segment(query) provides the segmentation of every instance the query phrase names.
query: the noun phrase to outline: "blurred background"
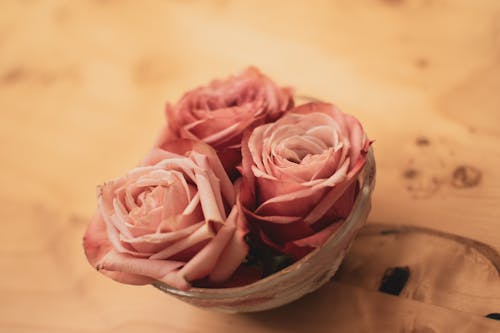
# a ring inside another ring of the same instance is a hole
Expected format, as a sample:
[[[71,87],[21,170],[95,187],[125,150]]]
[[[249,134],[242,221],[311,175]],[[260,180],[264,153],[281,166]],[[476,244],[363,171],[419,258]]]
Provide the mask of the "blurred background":
[[[428,228],[482,242],[498,253],[500,246],[500,18],[500,1],[439,0],[285,1],[188,0],[152,1],[53,1],[19,0],[0,3],[0,214],[0,332],[8,332],[224,332],[322,331],[336,326],[340,331],[380,331],[444,332],[453,327],[483,332],[500,330],[496,322],[481,315],[425,304],[425,297],[416,301],[397,298],[334,282],[317,293],[286,308],[262,315],[232,316],[204,312],[171,299],[150,287],[128,287],[109,281],[93,271],[84,258],[80,240],[96,205],[94,186],[123,173],[136,164],[150,148],[164,122],[164,103],[177,100],[184,91],[255,65],[281,85],[292,85],[298,93],[333,102],[361,120],[374,143],[378,169],[377,184],[369,223],[402,224]],[[488,301],[500,310],[498,269],[487,277],[492,285]]]

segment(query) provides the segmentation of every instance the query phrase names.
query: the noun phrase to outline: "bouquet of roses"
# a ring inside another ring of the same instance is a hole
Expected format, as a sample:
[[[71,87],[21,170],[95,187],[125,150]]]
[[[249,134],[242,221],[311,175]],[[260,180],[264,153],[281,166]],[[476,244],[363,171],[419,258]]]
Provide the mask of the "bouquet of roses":
[[[215,81],[186,93],[176,104],[168,104],[166,108],[167,122],[153,148],[141,164],[123,176],[97,187],[98,210],[89,225],[84,237],[85,252],[90,264],[102,273],[119,282],[138,285],[160,282],[181,290],[187,290],[192,287],[215,288],[240,286],[252,283],[302,258],[323,244],[339,229],[351,211],[359,191],[358,175],[365,164],[370,142],[358,120],[342,112],[333,104],[313,102],[295,106],[293,89],[278,86],[255,68],[250,68],[239,75]]]

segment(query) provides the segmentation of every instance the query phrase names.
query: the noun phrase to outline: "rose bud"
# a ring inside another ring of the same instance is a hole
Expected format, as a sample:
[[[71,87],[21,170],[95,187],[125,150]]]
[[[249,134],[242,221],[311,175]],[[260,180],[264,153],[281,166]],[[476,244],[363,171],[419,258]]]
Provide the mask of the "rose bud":
[[[265,244],[280,252],[299,259],[324,243],[338,228],[351,211],[358,192],[357,176],[365,163],[370,143],[359,121],[352,116],[342,113],[334,105],[323,103],[308,103],[290,110],[285,116],[273,123],[262,125],[245,134],[242,144],[243,162],[242,160],[243,178],[241,189],[241,202],[253,233]]]
[[[143,166],[133,169],[124,176],[106,183],[98,188],[99,209],[89,225],[84,238],[84,246],[88,261],[102,273],[122,283],[135,284],[147,284],[157,280],[179,289],[188,290],[193,282],[202,279],[218,283],[226,281],[244,260],[249,248],[244,240],[247,230],[244,218],[235,202],[235,191],[214,150],[204,143],[180,140],[163,146],[168,150],[153,149]]]
[[[167,104],[166,111],[168,125],[161,133],[156,145],[159,148],[164,143],[176,138],[183,138],[202,141],[212,146],[216,151],[226,170],[230,174],[231,178],[235,178],[237,174],[235,167],[241,162],[241,139],[244,131],[265,123],[275,121],[287,110],[293,107],[292,89],[278,86],[254,67],[250,67],[242,73],[236,76],[232,76],[224,80],[214,80],[206,86],[200,87],[188,92],[175,104]]]

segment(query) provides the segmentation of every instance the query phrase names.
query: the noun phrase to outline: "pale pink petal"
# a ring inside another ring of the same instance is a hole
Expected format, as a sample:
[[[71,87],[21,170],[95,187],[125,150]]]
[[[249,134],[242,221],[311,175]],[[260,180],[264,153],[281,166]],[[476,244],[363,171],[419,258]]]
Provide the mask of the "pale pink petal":
[[[183,126],[178,130],[179,132],[179,134],[180,138],[195,141],[201,140],[198,137],[198,136],[191,132],[187,126]],[[193,124],[202,124],[206,121],[204,120],[199,120],[192,123]],[[162,145],[163,146],[165,143]]]
[[[256,214],[261,215],[273,215],[296,216],[303,216],[313,209],[321,199],[326,190],[322,189],[305,188],[301,190],[272,198],[261,204],[255,211]]]
[[[222,108],[211,111],[209,113],[199,112],[197,116],[200,120],[186,124],[183,128],[198,139],[215,147],[219,146],[238,136],[241,138],[242,130],[243,129],[262,118],[258,113],[262,108],[250,104],[246,104],[238,107]]]
[[[95,268],[102,259],[111,251],[113,251],[113,247],[109,241],[108,238],[105,225],[102,216],[98,213],[96,213],[89,224],[85,233],[83,240],[83,245],[87,259],[91,265]],[[129,284],[142,285],[150,283],[152,280],[146,277],[134,274],[115,272],[102,272],[104,273],[116,281]]]
[[[189,204],[190,190],[188,186],[185,182],[183,177],[184,182],[179,181],[169,186],[163,187],[163,201],[161,207],[160,223],[171,217],[177,216],[182,213]],[[158,228],[159,223],[154,225],[155,228]]]
[[[228,243],[231,239],[236,229],[234,223],[225,223],[214,238],[184,266],[177,274],[178,274],[188,281],[192,281],[203,278],[209,275],[216,265],[221,254]],[[237,210],[233,208],[227,220],[235,219],[237,216]]]
[[[196,164],[190,159],[183,156],[176,158],[170,158],[159,161],[154,167],[158,168],[181,171],[186,178],[191,181],[195,182],[195,171],[197,168]]]
[[[184,214],[184,213],[164,219],[158,227],[156,231],[158,233],[162,233],[179,231],[192,225],[204,220],[203,211],[202,213],[201,205],[198,204],[193,212],[189,214]]]
[[[113,220],[113,224],[120,232],[121,233],[127,236],[131,236],[131,235],[130,231],[126,228],[127,224],[129,225],[133,225],[133,223],[128,215],[128,213],[126,209],[122,203],[116,198],[114,198],[113,200],[112,198],[112,203],[114,211],[114,215],[116,215],[116,220]]]
[[[212,134],[204,138],[202,138],[203,142],[205,142],[209,144],[213,144],[226,138],[231,135],[231,136],[235,134],[235,130],[239,128],[239,123],[235,123],[218,132]]]
[[[192,152],[191,157],[200,167],[204,172],[198,171],[196,175],[197,183],[200,196],[201,205],[205,216],[207,220],[221,222],[226,219],[226,215],[220,187],[220,182],[210,169],[207,157],[196,152]]]
[[[220,256],[216,265],[211,272],[209,276],[210,281],[218,283],[227,280],[236,270],[243,261],[247,255],[249,250],[248,244],[246,243],[244,238],[248,232],[247,228],[246,228],[243,214],[238,210],[236,218],[228,218],[225,224],[234,224],[236,230]]]
[[[103,188],[98,197],[99,210],[99,214],[102,218],[107,232],[108,238],[109,243],[113,245],[115,249],[123,253],[138,254],[137,252],[130,248],[124,246],[120,240],[120,234],[119,230],[115,226],[115,224],[120,224],[121,222],[118,217],[111,211],[113,210],[109,211],[109,204],[106,203],[105,199],[106,195],[102,194],[107,192],[107,189]]]
[[[270,125],[263,125],[256,128],[251,132],[247,132],[246,139],[245,135],[242,141],[242,145],[248,152],[246,160],[249,162],[253,161],[257,169],[262,171],[265,170],[262,160],[263,155],[262,150],[263,135],[265,131]]]
[[[196,174],[196,180],[200,194],[200,200],[203,213],[207,221],[211,221],[221,223],[225,220],[225,213],[221,206],[222,205],[221,198],[216,194],[221,192],[217,192],[218,188],[214,189],[207,173],[202,173],[200,172]]]
[[[189,290],[191,288],[191,284],[182,276],[177,272],[179,271],[173,271],[169,273],[157,280],[177,289],[185,291]]]
[[[317,125],[307,130],[306,134],[317,138],[322,140],[326,145],[330,147],[334,147],[337,145],[338,141],[338,131],[337,131],[329,125]]]
[[[248,141],[252,132],[248,131],[243,135],[242,144],[242,158],[241,173],[243,176],[241,183],[239,194],[239,199],[242,203],[242,207],[252,210],[256,208],[255,195],[255,177],[252,171],[252,158],[250,150]]]
[[[264,202],[273,198],[295,192],[308,188],[301,183],[289,180],[285,180],[277,179],[275,180],[262,177],[256,177],[256,181],[259,191],[259,201]]]
[[[195,152],[205,156],[207,159],[208,164],[215,175],[219,180],[222,194],[227,203],[231,206],[234,204],[235,193],[231,181],[223,167],[221,162],[217,156],[215,150],[208,145],[202,142],[196,142],[189,140],[178,140],[174,142],[165,143],[161,148],[184,155],[188,152]]]
[[[150,152],[144,159],[141,165],[146,166],[150,166],[154,165],[163,160],[169,158],[173,158],[177,155],[159,148],[160,147],[155,145],[155,146]]]
[[[266,171],[263,171],[254,165],[251,165],[250,169],[254,176],[260,178],[264,178],[272,180],[278,180],[280,179],[271,174],[266,173]]]
[[[132,247],[145,256],[148,257],[166,248],[166,246],[175,242],[190,235],[201,227],[204,221],[202,221],[197,223],[176,231],[169,232],[165,233],[156,233],[146,234],[142,236],[134,238],[128,239],[120,238],[121,242],[128,243]]]
[[[351,147],[351,152],[350,156],[351,162],[351,169],[354,165],[358,160],[367,141],[368,141],[365,133],[361,125],[358,120],[351,116],[346,118],[349,124],[350,131],[349,136]]]
[[[296,222],[302,219],[302,217],[301,216],[297,216],[269,215],[259,215],[250,210],[243,206],[242,205],[242,209],[249,218],[250,219],[255,221],[259,221],[270,222],[278,224],[287,224],[291,223]],[[244,202],[243,200],[242,203]]]
[[[305,222],[311,224],[317,221],[328,212],[328,211],[334,204],[342,195],[352,182],[355,179],[351,179],[351,181],[345,181],[338,184],[331,189],[328,194],[324,196],[322,200],[314,207],[304,219]]]
[[[336,170],[336,163],[342,152],[334,152],[332,148],[327,148],[322,153],[314,155],[308,155],[304,157],[300,163],[294,163],[293,165],[284,167],[276,167],[274,174],[279,176],[279,180],[287,180],[291,182],[301,183],[307,181],[315,180],[318,178],[323,179],[331,176]]]
[[[117,272],[122,275],[125,274],[131,274],[134,276],[139,276],[158,280],[162,280],[167,275],[183,266],[184,262],[165,260],[155,260],[138,258],[125,254],[119,253],[115,251],[110,251],[100,261],[96,267],[98,271],[107,272]],[[150,282],[149,279],[144,280]],[[179,287],[183,287],[183,285],[179,285]]]
[[[200,202],[200,195],[198,191],[196,191],[196,193],[191,199],[191,200],[188,205],[187,204],[182,213],[184,215],[189,215],[193,214],[193,213],[199,204]]]
[[[214,237],[214,231],[210,223],[203,223],[197,230],[193,232],[189,235],[170,245],[161,251],[150,256],[149,259],[167,259],[189,248],[206,240],[210,239]]]
[[[327,154],[325,154],[325,158],[319,161],[313,160],[308,164],[314,165],[315,169],[315,173],[313,175],[310,180],[319,180],[327,178],[333,175],[341,164],[342,149],[335,150],[329,149]]]
[[[235,195],[234,188],[231,181],[228,176],[223,166],[216,153],[212,148],[207,145],[200,143],[194,143],[193,146],[193,151],[197,152],[206,156],[208,164],[210,168],[218,179],[220,183],[221,192],[226,202],[229,206],[233,205],[235,201]]]

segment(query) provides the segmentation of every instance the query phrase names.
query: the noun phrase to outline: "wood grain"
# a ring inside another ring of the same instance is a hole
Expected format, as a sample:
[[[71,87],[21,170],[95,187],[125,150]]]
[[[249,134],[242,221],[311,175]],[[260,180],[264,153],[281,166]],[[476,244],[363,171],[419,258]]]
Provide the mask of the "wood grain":
[[[105,1],[71,2],[7,1],[0,3],[0,191],[2,228],[0,239],[0,332],[235,332],[323,332],[330,329],[341,332],[500,332],[499,322],[474,313],[414,299],[386,295],[362,286],[333,282],[301,301],[269,313],[241,316],[205,312],[170,298],[151,287],[130,287],[114,283],[94,272],[85,260],[80,241],[87,222],[95,208],[95,185],[120,175],[139,161],[152,143],[164,120],[163,109],[166,100],[175,100],[184,91],[213,78],[236,72],[253,63],[280,83],[293,85],[299,93],[333,101],[363,122],[374,143],[379,172],[370,221],[418,226],[477,240],[500,251],[500,43],[500,3],[496,1],[437,0],[291,1],[212,1]]]

